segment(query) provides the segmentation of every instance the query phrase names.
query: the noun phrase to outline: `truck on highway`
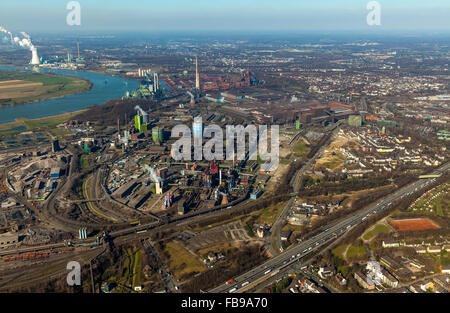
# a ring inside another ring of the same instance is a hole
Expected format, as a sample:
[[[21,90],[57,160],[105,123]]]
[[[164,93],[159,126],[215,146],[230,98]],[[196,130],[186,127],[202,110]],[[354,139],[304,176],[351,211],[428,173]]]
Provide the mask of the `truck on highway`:
[[[247,282],[242,283],[241,287],[242,286],[243,287],[249,284],[248,280]]]
[[[232,293],[236,291],[238,289],[236,287],[232,288],[229,292],[230,293]]]
[[[267,271],[264,272],[264,275],[267,275],[268,274],[272,271],[274,267],[270,267]]]
[[[233,281],[233,279],[231,279],[227,281],[226,284],[227,285],[231,284]]]

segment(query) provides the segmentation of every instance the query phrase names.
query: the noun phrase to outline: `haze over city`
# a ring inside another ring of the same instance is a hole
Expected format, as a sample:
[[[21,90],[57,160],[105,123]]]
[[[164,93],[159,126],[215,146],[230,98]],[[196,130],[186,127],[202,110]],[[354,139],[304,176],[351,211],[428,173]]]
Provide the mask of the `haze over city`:
[[[245,0],[241,1],[235,0],[196,0],[149,1],[87,0],[81,1],[82,25],[75,28],[65,25],[66,5],[69,1],[49,0],[40,1],[18,0],[16,1],[1,1],[0,6],[0,22],[14,29],[32,29],[36,31],[56,32],[65,31],[207,31],[272,31],[345,30],[358,31],[371,29],[365,22],[367,0],[346,0],[342,1],[326,0],[316,1],[294,0]],[[382,30],[423,31],[448,31],[450,27],[449,19],[450,5],[446,0],[423,1],[415,0],[398,0],[394,1],[379,1],[382,9]]]

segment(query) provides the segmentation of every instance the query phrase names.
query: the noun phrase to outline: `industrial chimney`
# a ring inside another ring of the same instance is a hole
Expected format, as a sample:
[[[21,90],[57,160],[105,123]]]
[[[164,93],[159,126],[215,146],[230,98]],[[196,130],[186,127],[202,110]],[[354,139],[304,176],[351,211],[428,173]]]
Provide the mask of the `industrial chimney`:
[[[31,50],[32,54],[32,58],[30,64],[33,65],[39,65],[40,63],[39,57],[37,51],[38,50],[34,47],[32,47]]]
[[[196,58],[196,89],[199,90],[200,90],[200,77],[198,63],[198,55]]]

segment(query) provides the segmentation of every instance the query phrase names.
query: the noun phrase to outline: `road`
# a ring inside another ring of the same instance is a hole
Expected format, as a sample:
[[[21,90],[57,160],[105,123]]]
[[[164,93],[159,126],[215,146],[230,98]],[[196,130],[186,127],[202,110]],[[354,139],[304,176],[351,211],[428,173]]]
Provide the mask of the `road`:
[[[271,238],[269,247],[269,251],[270,251],[272,255],[276,255],[282,252],[281,235],[281,229],[287,217],[289,211],[294,203],[295,198],[291,198],[284,207],[282,211],[278,216],[272,227],[271,232]],[[274,243],[274,247],[272,247],[272,242]]]
[[[178,293],[179,288],[175,279],[169,269],[167,265],[162,259],[156,248],[154,246],[150,239],[148,239],[143,241],[143,245],[145,248],[147,253],[154,256],[158,265],[159,271],[159,273],[167,291],[172,292]]]
[[[328,226],[328,228],[321,233],[301,243],[279,255],[235,278],[230,284],[223,283],[209,291],[213,293],[236,292],[243,292],[263,282],[268,278],[277,275],[294,264],[302,260],[304,257],[339,238],[344,236],[349,230],[365,221],[369,216],[379,214],[386,209],[391,206],[393,201],[400,199],[422,189],[432,182],[432,179],[421,179],[403,188],[350,216],[333,223]],[[432,174],[441,174],[449,170],[450,162],[437,170]]]

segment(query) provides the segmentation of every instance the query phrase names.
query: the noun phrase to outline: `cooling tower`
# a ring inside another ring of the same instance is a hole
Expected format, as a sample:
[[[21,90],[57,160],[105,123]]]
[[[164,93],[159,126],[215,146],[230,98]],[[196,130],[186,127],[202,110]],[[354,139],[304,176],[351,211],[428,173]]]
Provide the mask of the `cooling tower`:
[[[38,56],[37,49],[33,47],[31,50],[32,52],[32,59],[30,63],[32,65],[39,65],[40,63],[39,57]]]

